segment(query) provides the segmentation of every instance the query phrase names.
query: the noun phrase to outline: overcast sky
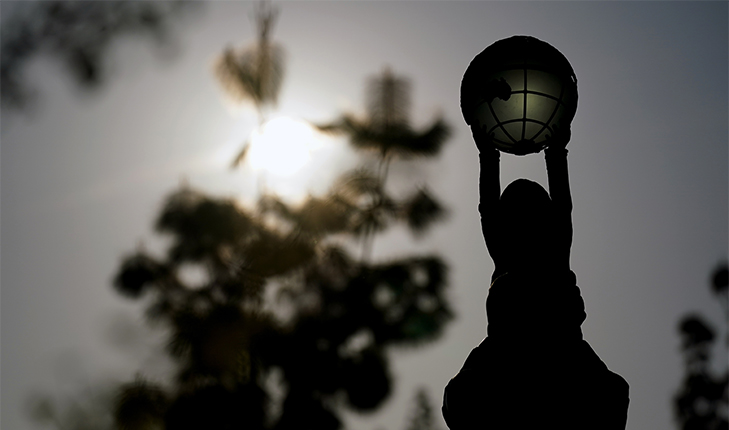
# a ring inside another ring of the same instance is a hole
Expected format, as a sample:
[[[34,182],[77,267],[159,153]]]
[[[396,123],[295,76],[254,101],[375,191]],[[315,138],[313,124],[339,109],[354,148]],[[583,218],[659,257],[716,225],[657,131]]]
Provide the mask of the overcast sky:
[[[459,110],[459,82],[472,57],[494,41],[517,34],[531,35],[551,43],[569,59],[577,75],[580,99],[569,154],[575,228],[572,262],[586,305],[585,337],[604,361],[630,383],[629,430],[675,428],[670,403],[683,375],[676,324],[686,312],[700,312],[721,327],[722,312],[707,288],[710,271],[727,257],[728,217],[728,6],[727,2],[319,2],[283,2],[274,35],[287,51],[288,68],[279,112],[316,121],[332,119],[345,109],[361,109],[364,79],[390,65],[394,72],[413,78],[414,121],[423,125],[441,111],[455,131],[439,161],[428,165],[413,180],[428,183],[450,208],[450,219],[419,241],[403,240],[399,231],[375,243],[379,256],[439,252],[451,266],[449,298],[458,317],[439,341],[421,349],[394,351],[396,386],[391,400],[374,416],[346,418],[353,429],[402,429],[415,387],[423,385],[439,408],[443,387],[486,333],[485,298],[493,265],[483,245],[477,211],[478,156]],[[32,392],[65,393],[111,379],[128,380],[140,369],[151,374],[159,370],[152,341],[124,350],[108,341],[113,322],[133,317],[141,328],[141,307],[114,294],[109,283],[123,256],[142,243],[154,250],[163,244],[152,234],[152,223],[164,196],[186,179],[191,185],[221,196],[240,195],[245,175],[226,171],[220,157],[256,123],[251,112],[231,112],[210,73],[211,60],[224,46],[252,41],[252,2],[215,2],[184,27],[178,56],[171,62],[158,61],[150,47],[134,39],[120,42],[111,56],[117,72],[107,87],[92,97],[79,97],[60,67],[45,58],[32,62],[27,72],[42,94],[40,110],[30,117],[2,112],[1,178],[2,182],[2,326],[2,429],[33,429],[22,409]],[[502,186],[521,176],[545,183],[543,156],[502,156]],[[715,363],[726,364],[726,351],[717,347]]]

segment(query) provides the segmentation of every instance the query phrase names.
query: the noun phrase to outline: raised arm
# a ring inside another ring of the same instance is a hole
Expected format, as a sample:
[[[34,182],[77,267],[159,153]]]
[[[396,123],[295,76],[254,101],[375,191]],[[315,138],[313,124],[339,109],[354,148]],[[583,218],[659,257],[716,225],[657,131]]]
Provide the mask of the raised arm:
[[[500,184],[500,153],[479,131],[472,127],[473,137],[476,144],[479,150],[480,170],[479,188],[480,198],[478,208],[481,218],[482,232],[488,249],[493,258],[495,239],[498,229],[496,217],[497,217],[497,208],[501,193]]]
[[[571,248],[573,232],[572,219],[572,211],[573,207],[569,183],[568,167],[567,160],[567,149],[563,147],[550,147],[545,150],[545,156],[550,196],[554,205],[555,211],[555,228],[557,233],[556,237],[560,243],[555,245],[566,258],[566,262],[569,267],[569,257]]]
[[[555,147],[557,148],[549,148],[545,149],[545,155],[550,197],[560,211],[564,211],[570,214],[573,208],[569,183],[569,179],[567,159],[568,152],[566,148]]]

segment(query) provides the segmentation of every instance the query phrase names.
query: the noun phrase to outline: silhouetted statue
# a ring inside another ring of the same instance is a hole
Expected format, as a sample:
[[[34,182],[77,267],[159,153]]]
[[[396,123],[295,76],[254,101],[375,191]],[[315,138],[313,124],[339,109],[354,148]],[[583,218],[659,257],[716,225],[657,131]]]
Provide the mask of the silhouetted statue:
[[[488,337],[470,353],[461,370],[446,386],[442,413],[450,429],[534,429],[539,428],[582,429],[624,429],[627,421],[628,385],[623,378],[609,370],[583,338],[580,326],[586,317],[583,301],[569,262],[572,237],[572,204],[569,186],[566,143],[569,135],[554,140],[545,152],[550,193],[537,183],[523,179],[514,180],[501,195],[499,176],[500,153],[477,126],[472,128],[475,142],[480,151],[480,199],[479,209],[485,241],[495,266],[486,306],[488,318]]]

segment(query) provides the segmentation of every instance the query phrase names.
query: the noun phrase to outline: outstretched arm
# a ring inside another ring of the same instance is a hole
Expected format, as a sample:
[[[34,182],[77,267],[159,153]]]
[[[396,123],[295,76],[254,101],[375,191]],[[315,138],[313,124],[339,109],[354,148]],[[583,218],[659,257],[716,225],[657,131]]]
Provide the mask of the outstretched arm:
[[[501,192],[500,187],[500,153],[481,132],[472,126],[473,138],[479,150],[480,170],[479,190],[480,194],[480,199],[478,208],[481,218],[482,232],[488,249],[493,259],[494,244],[498,226],[496,218],[497,214],[497,208]]]
[[[560,211],[570,214],[573,207],[569,183],[569,179],[567,157],[568,152],[566,148],[557,147],[553,148],[548,147],[545,151],[545,156],[550,196],[552,200]]]
[[[567,160],[567,148],[557,146],[545,148],[545,157],[550,195],[555,209],[555,227],[558,233],[557,238],[561,242],[558,246],[566,255],[568,264],[573,233],[572,218],[572,211],[573,207],[569,183],[568,167]]]

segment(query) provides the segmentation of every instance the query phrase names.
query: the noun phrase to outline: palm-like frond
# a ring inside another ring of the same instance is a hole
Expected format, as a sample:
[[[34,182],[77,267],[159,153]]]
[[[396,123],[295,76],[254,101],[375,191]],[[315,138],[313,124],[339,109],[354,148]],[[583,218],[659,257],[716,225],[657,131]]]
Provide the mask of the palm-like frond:
[[[318,129],[323,132],[344,134],[350,137],[350,142],[355,148],[374,151],[384,155],[394,155],[404,158],[421,156],[428,157],[437,155],[450,134],[450,130],[446,122],[441,118],[436,119],[433,124],[421,132],[414,130],[407,124],[391,125],[385,129],[369,121],[361,120],[349,114],[345,114],[337,121],[327,124],[316,125]]]
[[[396,147],[397,153],[402,156],[433,156],[437,155],[450,134],[450,128],[442,118],[438,118],[431,126],[421,133],[414,132],[409,139],[404,139],[401,144]]]
[[[367,87],[367,109],[370,123],[373,128],[378,131],[385,131],[391,128],[402,128],[408,126],[410,118],[410,81],[406,78],[394,75],[388,67],[381,74],[370,78]]]
[[[277,100],[281,85],[283,81],[284,67],[284,56],[283,49],[276,44],[258,44],[241,49],[226,48],[222,54],[216,59],[214,66],[215,75],[222,87],[232,99],[239,102],[250,101],[257,106],[261,106],[269,104],[275,105]]]
[[[284,74],[284,51],[280,45],[270,40],[270,35],[278,12],[267,3],[263,3],[257,11],[256,20],[259,33],[257,43],[241,49],[226,48],[214,63],[214,71],[218,80],[230,97],[237,101],[251,101],[260,110],[264,105],[276,105]]]
[[[398,207],[395,202],[385,191],[381,180],[366,169],[358,169],[343,176],[336,187],[334,193],[353,206],[351,221],[351,232],[367,239],[373,234],[384,230],[397,215]]]
[[[367,121],[363,119],[360,119],[349,113],[345,113],[338,119],[330,123],[320,124],[313,124],[320,131],[325,133],[344,134],[352,137],[364,131],[367,127]]]

